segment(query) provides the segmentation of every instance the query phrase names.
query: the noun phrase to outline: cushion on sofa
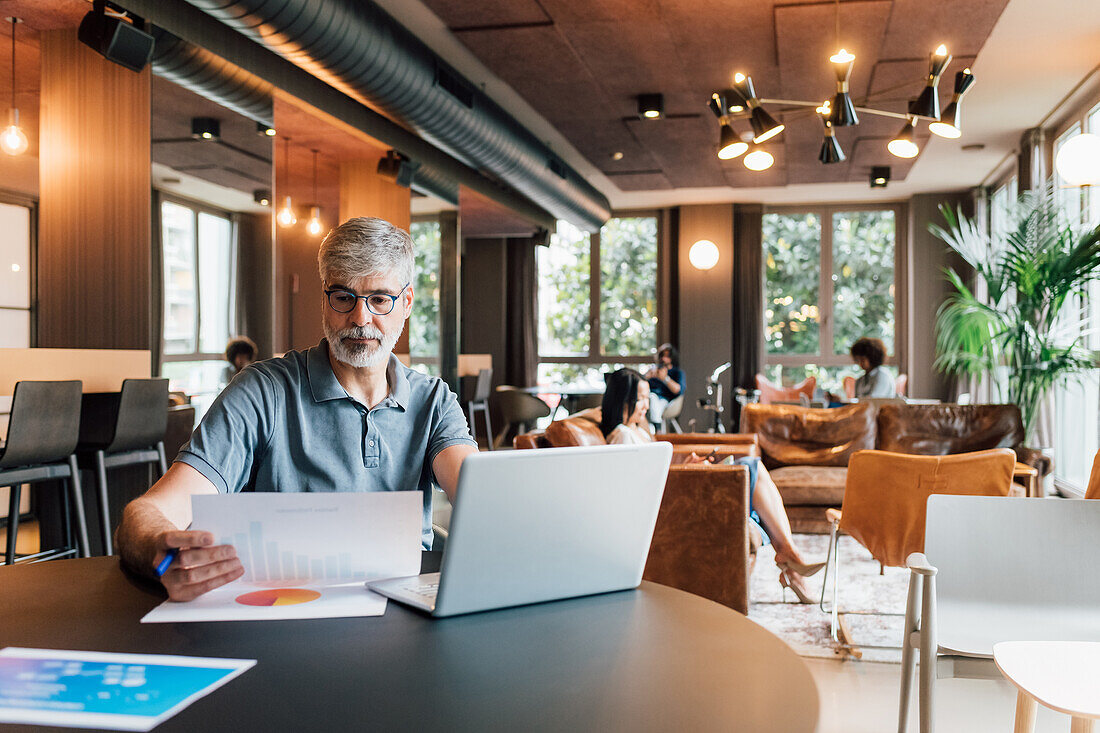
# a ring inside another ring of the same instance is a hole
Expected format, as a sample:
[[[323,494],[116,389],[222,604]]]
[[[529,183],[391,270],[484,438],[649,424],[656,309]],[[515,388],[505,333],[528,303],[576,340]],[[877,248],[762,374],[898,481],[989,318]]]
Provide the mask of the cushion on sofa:
[[[946,404],[924,405],[903,405],[885,404],[880,406],[877,419],[877,441],[874,447],[880,450],[920,455],[948,455],[997,448],[1016,448],[1025,438],[1019,408],[1015,405],[964,405]]]
[[[785,504],[821,506],[839,506],[843,500],[847,474],[847,467],[805,466],[788,466],[774,469],[769,472],[783,499]]]
[[[742,409],[740,433],[756,433],[765,465],[769,468],[786,465],[831,466],[846,466],[850,455],[857,451],[875,447],[875,409],[873,405],[863,403],[836,408],[806,408],[797,406],[749,404]]]

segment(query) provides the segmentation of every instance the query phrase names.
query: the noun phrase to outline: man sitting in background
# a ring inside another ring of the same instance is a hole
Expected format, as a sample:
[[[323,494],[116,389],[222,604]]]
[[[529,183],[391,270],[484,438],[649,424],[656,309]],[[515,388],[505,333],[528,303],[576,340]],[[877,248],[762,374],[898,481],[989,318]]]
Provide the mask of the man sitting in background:
[[[434,482],[453,500],[462,461],[477,450],[455,396],[440,379],[422,375],[401,365],[392,352],[412,308],[413,246],[408,233],[378,218],[354,218],[331,231],[322,242],[317,259],[324,290],[320,305],[325,336],[318,346],[245,366],[213,404],[167,473],[143,496],[127,505],[116,541],[125,564],[148,576],[171,549],[180,551],[161,579],[173,600],[187,601],[240,577],[244,571],[233,546],[214,546],[211,533],[191,529],[191,495],[251,491],[420,491],[423,495],[422,543],[431,547],[431,491]]]

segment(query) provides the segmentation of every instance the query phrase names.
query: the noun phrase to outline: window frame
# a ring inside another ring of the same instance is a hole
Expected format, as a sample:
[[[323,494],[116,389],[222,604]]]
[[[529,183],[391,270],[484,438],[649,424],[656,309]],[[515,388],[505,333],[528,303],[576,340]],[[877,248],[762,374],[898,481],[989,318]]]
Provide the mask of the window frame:
[[[435,354],[430,356],[418,355],[413,354],[411,331],[409,335],[410,339],[408,360],[410,366],[417,365],[423,365],[426,367],[434,367],[437,375],[441,359],[441,354],[439,349]],[[437,213],[435,214],[425,214],[413,215],[410,219],[410,237],[413,224],[422,223],[433,223],[442,228],[441,216]],[[437,321],[437,328],[442,334],[442,323]],[[414,258],[414,284],[416,275],[415,268],[415,255]],[[421,297],[417,295],[417,300]],[[442,344],[439,344],[441,350]]]
[[[610,364],[648,364],[653,362],[655,350],[661,342],[661,322],[665,315],[661,270],[662,257],[665,249],[665,219],[659,209],[614,211],[608,219],[653,218],[656,225],[656,250],[657,271],[654,285],[657,305],[658,321],[655,325],[655,340],[651,353],[631,355],[603,354],[601,307],[601,266],[600,259],[601,231],[589,232],[589,253],[590,257],[589,278],[588,353],[574,356],[558,356],[543,354],[540,345],[536,364],[573,364],[600,367]]]
[[[824,353],[826,344],[833,346],[833,302],[834,290],[832,278],[833,238],[833,214],[858,211],[893,211],[895,224],[894,304],[895,310],[894,349],[884,363],[897,369],[899,373],[908,373],[908,320],[909,308],[907,227],[902,224],[907,221],[907,208],[904,202],[834,203],[807,206],[799,205],[765,206],[762,214],[796,215],[801,214],[816,214],[821,222],[821,254],[819,270],[819,354],[769,354],[763,313],[768,299],[765,265],[766,257],[761,258],[761,285],[763,294],[759,348],[764,368],[777,365],[784,368],[797,368],[812,365],[824,367],[849,366],[852,362],[850,354]],[[766,243],[762,241],[762,246],[766,253]]]
[[[230,257],[232,268],[229,279],[230,287],[228,306],[230,338],[240,330],[237,315],[237,281],[239,262],[239,222],[236,214],[197,201],[158,191],[157,208],[157,217],[160,270],[160,341],[159,345],[160,361],[158,373],[163,372],[163,364],[171,362],[209,361],[224,361],[224,352],[204,352],[200,350],[202,315],[198,215],[202,213],[227,220],[230,225],[231,252]],[[196,313],[194,336],[195,340],[195,351],[184,354],[167,354],[165,350],[165,331],[164,327],[165,307],[163,219],[162,207],[165,202],[191,209],[195,235],[193,240]]]

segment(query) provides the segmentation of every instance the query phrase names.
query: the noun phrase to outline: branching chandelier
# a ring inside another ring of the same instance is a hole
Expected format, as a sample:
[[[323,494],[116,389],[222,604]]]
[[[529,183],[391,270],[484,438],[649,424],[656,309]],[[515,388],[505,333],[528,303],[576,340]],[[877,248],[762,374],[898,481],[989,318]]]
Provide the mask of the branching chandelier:
[[[832,98],[819,102],[758,97],[752,78],[741,72],[734,74],[732,87],[712,93],[708,106],[720,123],[718,158],[728,160],[742,156],[745,167],[755,171],[767,170],[775,160],[762,144],[783,132],[785,126],[769,113],[763,105],[813,109],[824,126],[824,136],[818,157],[822,164],[844,162],[846,156],[835,136],[835,128],[859,125],[859,112],[904,120],[902,129],[887,145],[888,151],[896,157],[911,159],[920,152],[914,137],[917,124],[927,120],[930,133],[947,138],[961,137],[960,100],[976,80],[968,67],[955,74],[953,97],[941,115],[938,88],[940,78],[951,61],[951,56],[943,43],[930,53],[926,83],[919,96],[911,100],[905,113],[856,106],[850,95],[849,82],[856,57],[842,47],[829,58],[836,80],[836,91]],[[738,133],[733,123],[747,120],[752,132]],[[837,46],[839,46],[839,0],[836,5]]]

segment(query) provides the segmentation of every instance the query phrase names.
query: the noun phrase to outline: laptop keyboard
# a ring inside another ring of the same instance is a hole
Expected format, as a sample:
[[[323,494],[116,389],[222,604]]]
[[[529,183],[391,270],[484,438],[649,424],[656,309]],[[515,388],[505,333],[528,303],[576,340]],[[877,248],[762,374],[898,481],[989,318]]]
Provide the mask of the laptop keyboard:
[[[429,600],[434,601],[438,592],[439,584],[438,578],[432,581],[414,579],[409,582],[401,585],[400,588],[405,591]]]

